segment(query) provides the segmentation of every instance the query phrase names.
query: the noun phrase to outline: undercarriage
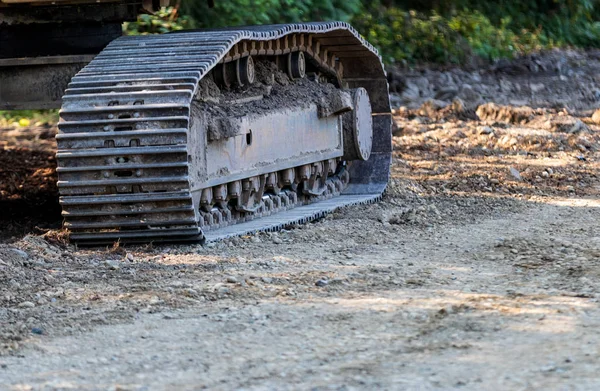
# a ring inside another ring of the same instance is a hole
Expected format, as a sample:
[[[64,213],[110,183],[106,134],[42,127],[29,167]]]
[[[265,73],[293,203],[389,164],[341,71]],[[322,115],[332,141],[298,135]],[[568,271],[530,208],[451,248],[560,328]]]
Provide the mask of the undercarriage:
[[[264,230],[276,230],[287,225],[317,218],[341,206],[378,201],[387,185],[391,155],[391,120],[386,77],[378,53],[347,24],[337,22],[264,26],[183,32],[154,36],[122,37],[112,41],[71,79],[65,92],[51,101],[61,103],[57,153],[60,197],[65,223],[72,240],[85,244],[104,244],[116,241],[135,242],[214,240]],[[0,81],[13,71],[24,71],[16,59],[0,59]],[[0,89],[2,105],[30,106],[32,102],[10,103],[5,87]],[[41,61],[39,56],[27,58],[29,62]],[[11,90],[8,96],[24,96]],[[74,59],[83,53],[66,55]]]

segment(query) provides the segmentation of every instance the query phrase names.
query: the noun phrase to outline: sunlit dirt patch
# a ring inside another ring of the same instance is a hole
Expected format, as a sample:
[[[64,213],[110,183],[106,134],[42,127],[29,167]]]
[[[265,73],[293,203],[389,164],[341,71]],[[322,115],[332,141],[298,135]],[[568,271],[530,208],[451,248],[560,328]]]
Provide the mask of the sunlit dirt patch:
[[[522,197],[541,196],[597,196],[600,192],[597,181],[600,128],[586,118],[580,120],[557,111],[545,110],[540,115],[532,110],[531,119],[526,123],[501,122],[482,120],[464,121],[453,117],[425,118],[419,116],[419,110],[405,110],[394,117],[398,128],[394,137],[395,161],[393,175],[418,182],[428,194],[450,194]],[[564,129],[559,126],[567,122],[577,124],[574,128]]]

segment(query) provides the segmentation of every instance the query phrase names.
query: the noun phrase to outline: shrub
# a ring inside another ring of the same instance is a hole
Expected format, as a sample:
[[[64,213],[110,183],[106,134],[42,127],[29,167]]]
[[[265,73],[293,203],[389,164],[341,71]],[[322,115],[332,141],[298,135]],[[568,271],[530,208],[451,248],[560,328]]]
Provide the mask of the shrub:
[[[126,35],[142,35],[162,33],[166,33],[174,31],[182,30],[188,27],[190,23],[189,17],[183,16],[180,15],[177,7],[165,7],[152,15],[146,14],[139,15],[136,22],[125,22],[123,25],[123,30]]]

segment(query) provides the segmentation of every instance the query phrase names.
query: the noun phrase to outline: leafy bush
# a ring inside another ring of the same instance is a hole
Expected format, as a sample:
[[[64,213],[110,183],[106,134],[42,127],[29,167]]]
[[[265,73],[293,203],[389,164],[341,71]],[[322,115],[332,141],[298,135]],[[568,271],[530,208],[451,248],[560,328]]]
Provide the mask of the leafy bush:
[[[519,34],[509,28],[511,21],[510,17],[502,18],[498,27],[494,26],[488,18],[478,11],[472,12],[465,12],[463,11],[448,20],[449,27],[467,40],[472,51],[479,56],[488,60],[493,60],[504,57],[509,57],[538,50],[549,46],[548,40],[542,35],[540,30],[534,31],[530,31],[523,28]]]
[[[189,26],[190,22],[188,17],[180,15],[177,7],[165,7],[152,15],[146,14],[139,15],[136,22],[125,22],[123,25],[123,30],[125,34],[132,35],[142,35],[162,33],[166,33],[185,29]]]
[[[364,3],[363,13],[355,16],[353,22],[363,34],[379,48],[387,63],[403,60],[411,62],[428,61],[447,63],[463,63],[474,54],[489,61],[559,46],[600,47],[600,22],[594,19],[597,0],[519,0],[508,2],[469,0],[438,1],[434,0],[384,0]]]
[[[379,48],[384,61],[389,63],[397,61],[412,61],[416,59],[427,61],[449,63],[461,63],[469,50],[463,38],[453,30],[449,28],[448,24],[437,14],[428,17],[413,11],[405,11],[395,7],[389,8],[384,7],[379,4],[372,3],[365,12],[355,17],[351,23],[364,35],[367,40]]]
[[[187,0],[182,3],[182,12],[194,19],[196,26],[204,28],[265,24],[290,23],[294,22],[332,20],[348,21],[361,10],[361,0],[246,0],[214,1],[214,8],[210,9],[207,0]]]
[[[24,127],[32,125],[40,125],[53,124],[58,122],[58,110],[0,110],[0,127],[16,126],[20,126]]]
[[[231,26],[327,20],[349,21],[371,42],[379,48],[386,63],[402,61],[413,62],[465,63],[475,56],[491,60],[558,46],[600,47],[600,22],[597,11],[600,0],[521,0],[507,1],[455,0],[371,0],[245,0],[215,1],[212,10],[206,0],[182,0],[181,7],[171,7],[161,10],[155,15],[141,15],[137,22],[124,24],[124,30],[129,34],[142,34],[161,33],[193,27],[212,28]]]

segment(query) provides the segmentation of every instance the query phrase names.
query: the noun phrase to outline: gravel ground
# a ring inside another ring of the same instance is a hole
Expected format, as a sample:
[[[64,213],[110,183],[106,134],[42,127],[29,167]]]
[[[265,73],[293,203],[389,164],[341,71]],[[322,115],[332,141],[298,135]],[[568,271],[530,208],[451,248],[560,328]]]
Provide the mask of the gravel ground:
[[[0,251],[0,388],[11,390],[314,389],[318,390],[387,389],[425,390],[442,389],[597,390],[600,386],[597,374],[600,340],[600,268],[600,239],[596,228],[600,215],[598,169],[600,130],[590,96],[580,94],[600,65],[592,53],[551,52],[532,63],[547,64],[568,58],[561,69],[521,68],[535,60],[522,59],[509,66],[478,71],[483,86],[470,101],[466,95],[442,96],[448,80],[437,76],[445,73],[460,81],[465,70],[430,70],[401,74],[404,92],[396,96],[393,174],[384,200],[376,205],[347,208],[318,221],[278,233],[243,237],[205,247],[200,245],[81,249],[66,244],[62,233],[54,228],[56,217],[40,216],[33,210],[26,216],[39,228],[5,229]],[[538,92],[572,68],[578,72],[571,87],[538,97],[531,88],[496,92],[497,100],[486,95],[494,85],[519,85],[525,76]],[[427,89],[414,94],[413,78],[427,77]],[[49,150],[40,143],[24,144],[21,150]],[[569,59],[577,57],[586,66],[577,68]],[[21,194],[16,190],[1,195],[3,199]],[[14,147],[6,143],[0,155]],[[45,195],[52,198],[55,190],[48,188]],[[572,107],[558,103],[575,102]]]

